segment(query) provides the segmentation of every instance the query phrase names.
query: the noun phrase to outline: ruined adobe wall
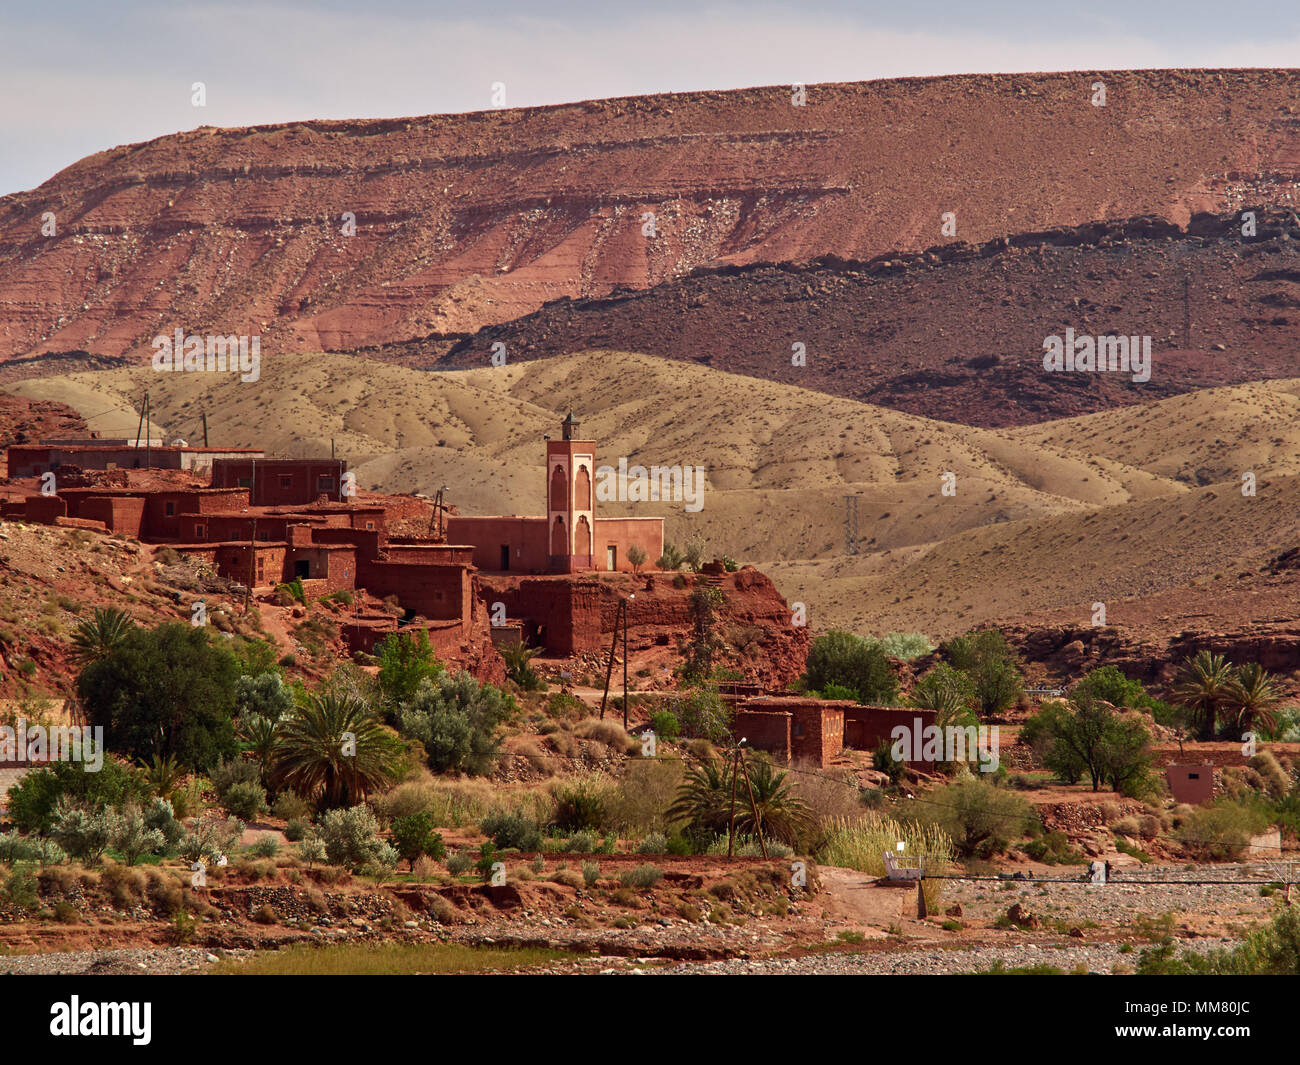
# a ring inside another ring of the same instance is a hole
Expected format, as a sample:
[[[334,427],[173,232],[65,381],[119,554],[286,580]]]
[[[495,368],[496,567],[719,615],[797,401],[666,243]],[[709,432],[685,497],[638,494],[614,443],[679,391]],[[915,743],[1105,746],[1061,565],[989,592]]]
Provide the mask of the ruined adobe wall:
[[[792,625],[788,605],[767,576],[749,565],[735,572],[712,576],[663,573],[521,577],[479,573],[487,605],[501,601],[509,618],[522,621],[528,638],[560,656],[587,652],[608,653],[621,600],[628,599],[629,649],[632,655],[656,645],[676,648],[689,638],[691,628],[690,595],[697,586],[716,587],[724,599],[717,611],[717,631],[728,647],[722,663],[743,672],[746,679],[768,688],[782,688],[803,672],[809,640],[806,628]],[[674,586],[680,576],[683,587]]]

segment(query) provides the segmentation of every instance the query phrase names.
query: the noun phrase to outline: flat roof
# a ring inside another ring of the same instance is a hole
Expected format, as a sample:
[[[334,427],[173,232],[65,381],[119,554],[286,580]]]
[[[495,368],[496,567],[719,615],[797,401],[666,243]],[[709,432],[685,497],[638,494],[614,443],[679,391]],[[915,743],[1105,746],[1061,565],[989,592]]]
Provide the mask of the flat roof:
[[[122,444],[94,442],[71,444],[64,444],[52,442],[26,443],[19,443],[8,445],[8,450],[55,450],[75,452],[116,451],[120,450],[195,453],[212,453],[226,455],[264,456],[264,450],[255,448],[223,447],[211,447],[184,445],[148,445],[143,441],[137,446],[133,440]]]

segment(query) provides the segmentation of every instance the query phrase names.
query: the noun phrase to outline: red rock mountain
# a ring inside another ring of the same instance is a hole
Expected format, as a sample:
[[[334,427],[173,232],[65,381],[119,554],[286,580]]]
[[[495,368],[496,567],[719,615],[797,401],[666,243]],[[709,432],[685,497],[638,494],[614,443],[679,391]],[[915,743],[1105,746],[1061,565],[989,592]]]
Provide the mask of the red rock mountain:
[[[1244,204],[1286,203],[1300,180],[1300,71],[1146,71],[959,77],[812,86],[804,107],[793,107],[789,87],[609,100],[545,108],[379,121],[316,122],[233,130],[202,128],[104,152],[74,164],[35,190],[0,198],[0,360],[53,351],[144,358],[152,336],[181,327],[196,332],[259,333],[265,350],[347,350],[439,334],[463,334],[526,314],[559,297],[599,297],[621,286],[648,287],[706,265],[809,260],[828,255],[864,260],[890,250],[917,251],[941,242],[941,215],[955,212],[957,239],[975,244],[1011,234],[1147,214],[1183,225],[1196,210],[1224,214]],[[1092,105],[1092,83],[1106,82],[1105,106]],[[355,216],[356,236],[341,235],[347,211]],[[41,235],[45,212],[54,214],[55,235]],[[646,213],[654,213],[656,236],[643,235]]]

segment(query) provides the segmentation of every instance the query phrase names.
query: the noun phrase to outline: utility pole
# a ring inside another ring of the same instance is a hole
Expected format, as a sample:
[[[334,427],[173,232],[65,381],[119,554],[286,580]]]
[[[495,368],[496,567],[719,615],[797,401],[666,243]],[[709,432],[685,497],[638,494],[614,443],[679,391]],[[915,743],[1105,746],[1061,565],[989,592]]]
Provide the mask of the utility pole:
[[[754,815],[755,829],[759,840],[761,851],[765,860],[769,857],[762,831],[761,814],[757,805],[748,772],[746,762],[742,760],[740,764],[744,773],[751,809]]]
[[[623,667],[624,690],[623,697],[623,727],[626,732],[628,725],[628,717],[630,697],[628,683],[628,604],[630,600],[635,598],[634,594],[630,594],[622,603],[623,621],[623,656],[624,660]]]
[[[616,611],[613,635],[607,668],[606,677],[600,712],[600,720],[604,719],[615,655],[617,650],[618,634],[618,611],[622,606],[621,601]]]
[[[201,413],[203,436],[203,445],[206,449],[209,445],[208,426],[206,413],[205,411]]]
[[[138,450],[140,446],[141,436],[143,430],[145,414],[148,402],[148,393],[146,392],[140,411],[140,414],[135,442],[137,453],[137,457],[136,461],[138,466]]]
[[[735,806],[737,779],[739,768],[740,751],[738,746],[734,755],[730,804],[728,843],[728,858],[733,857],[733,851],[735,828]]]

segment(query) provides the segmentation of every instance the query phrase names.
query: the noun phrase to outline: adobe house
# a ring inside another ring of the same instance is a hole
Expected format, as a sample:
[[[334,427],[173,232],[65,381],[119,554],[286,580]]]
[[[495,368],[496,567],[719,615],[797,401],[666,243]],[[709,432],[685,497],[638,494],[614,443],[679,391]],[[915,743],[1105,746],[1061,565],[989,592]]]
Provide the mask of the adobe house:
[[[632,571],[627,552],[634,544],[642,548],[651,562],[663,553],[663,519],[659,517],[605,519],[595,516],[596,441],[578,438],[579,423],[570,412],[561,424],[561,440],[546,439],[547,508],[545,517],[449,515],[446,520],[447,541],[474,545],[474,565],[484,572],[529,574]]]
[[[1181,765],[1166,765],[1165,772],[1170,791],[1176,802],[1192,805],[1199,805],[1211,802],[1214,796],[1214,768],[1213,764]]]
[[[182,470],[202,473],[211,469],[216,461],[223,459],[260,460],[265,453],[260,449],[194,447],[182,444],[164,445],[160,442],[129,439],[95,439],[91,440],[48,440],[35,444],[13,444],[7,448],[7,469],[9,477],[37,477],[49,472],[57,472],[64,464],[90,470],[133,469],[141,468]]]
[[[288,506],[310,504],[323,497],[328,501],[339,502],[343,499],[342,492],[346,463],[340,459],[265,459],[261,453],[253,456],[219,458],[212,463],[211,486],[215,488],[242,488],[248,490],[250,506]]]
[[[773,753],[783,762],[802,762],[821,768],[846,748],[871,753],[883,740],[892,742],[891,731],[899,725],[913,729],[920,718],[922,729],[934,723],[934,712],[910,708],[869,706],[846,700],[827,700],[795,695],[765,695],[740,700],[733,715],[732,732],[737,739],[744,738],[751,746]],[[913,759],[908,765],[922,771],[933,771],[934,762]]]

